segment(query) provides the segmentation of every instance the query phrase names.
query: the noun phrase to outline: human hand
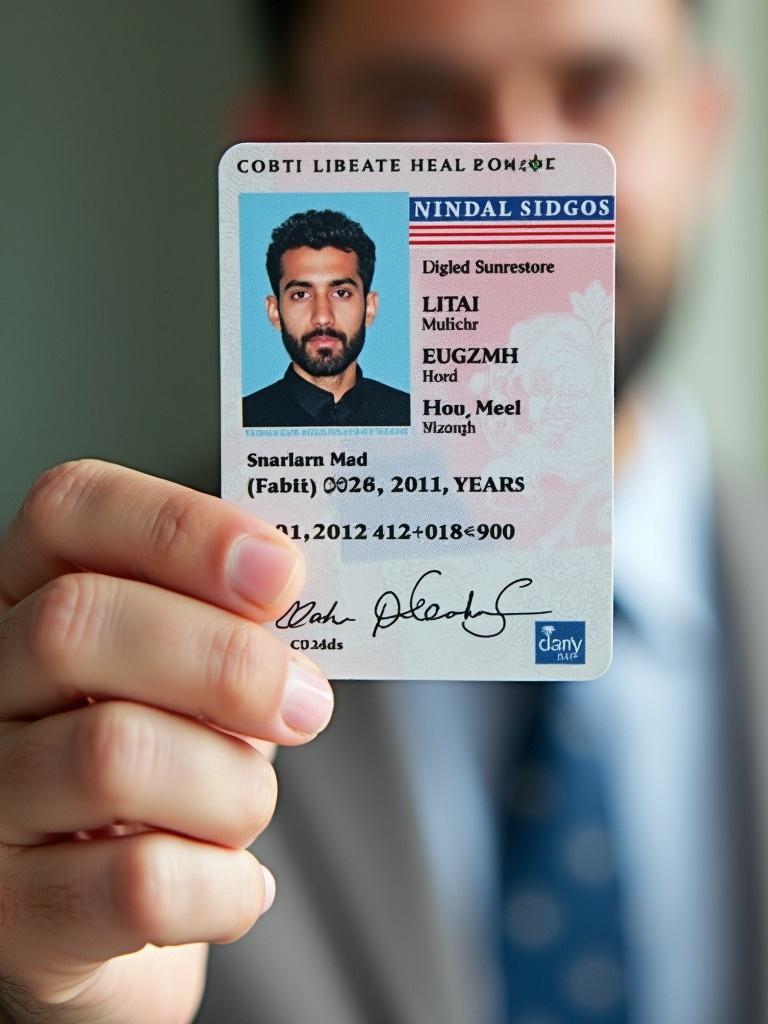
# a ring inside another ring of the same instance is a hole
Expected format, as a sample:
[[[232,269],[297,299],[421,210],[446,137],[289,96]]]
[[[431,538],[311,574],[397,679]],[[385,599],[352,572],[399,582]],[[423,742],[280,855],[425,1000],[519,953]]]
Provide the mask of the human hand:
[[[38,480],[0,543],[0,1020],[82,1024],[184,1024],[194,1016],[204,983],[206,943],[236,940],[271,904],[276,886],[270,873],[245,849],[270,821],[277,797],[274,770],[254,739],[289,745],[304,744],[329,723],[333,701],[331,689],[309,660],[292,652],[258,624],[278,617],[297,596],[304,581],[303,561],[296,548],[274,528],[214,498],[110,464],[87,460],[55,467]]]

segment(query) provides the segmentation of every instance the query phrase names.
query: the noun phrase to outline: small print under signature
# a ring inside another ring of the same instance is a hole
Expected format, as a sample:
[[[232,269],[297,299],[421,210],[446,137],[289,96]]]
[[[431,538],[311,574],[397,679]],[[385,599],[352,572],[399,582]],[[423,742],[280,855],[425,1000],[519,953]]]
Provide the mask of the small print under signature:
[[[532,585],[533,579],[529,577],[522,577],[509,581],[499,590],[490,609],[475,608],[476,597],[474,589],[470,590],[462,607],[454,609],[443,609],[436,595],[424,596],[422,590],[428,577],[442,577],[441,570],[433,569],[425,572],[418,578],[412,589],[404,607],[398,594],[391,590],[384,591],[377,599],[374,606],[375,623],[372,632],[374,638],[380,630],[390,628],[402,620],[411,620],[425,623],[451,619],[461,619],[461,628],[472,636],[489,639],[500,635],[505,631],[508,618],[553,614],[550,609],[533,610],[511,609],[506,606],[514,593]]]

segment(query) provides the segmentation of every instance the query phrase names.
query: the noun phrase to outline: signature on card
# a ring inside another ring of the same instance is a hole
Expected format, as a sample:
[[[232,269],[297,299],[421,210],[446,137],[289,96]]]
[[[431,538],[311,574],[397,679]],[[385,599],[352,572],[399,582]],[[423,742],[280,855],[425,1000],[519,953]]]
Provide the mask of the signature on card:
[[[458,608],[445,609],[432,589],[427,597],[427,587],[437,582],[436,578],[442,576],[441,570],[433,569],[425,572],[418,578],[405,602],[392,590],[385,591],[377,599],[374,606],[375,621],[372,632],[374,638],[380,630],[390,628],[400,621],[407,620],[426,623],[452,619],[458,619],[462,630],[475,637],[487,639],[497,637],[505,631],[508,619],[521,616],[536,616],[552,613],[541,609],[529,610],[509,607],[518,591],[531,586],[534,582],[531,577],[520,577],[506,583],[496,595],[490,608],[475,607],[476,593],[474,589],[469,590],[466,598]]]
[[[530,577],[519,577],[506,583],[496,595],[490,608],[476,607],[477,598],[475,589],[470,589],[459,608],[445,608],[433,590],[427,590],[443,575],[440,570],[432,569],[420,574],[405,601],[393,590],[385,591],[377,597],[373,608],[374,622],[371,635],[375,638],[379,632],[407,620],[423,623],[457,619],[462,630],[472,636],[483,639],[491,639],[504,633],[509,618],[552,614],[550,609],[538,609],[532,610],[509,607],[518,591],[528,588],[535,581]],[[326,611],[320,610],[315,600],[303,601],[296,600],[274,624],[280,629],[290,629],[313,625],[326,625],[341,626],[358,620],[340,612],[335,600]]]

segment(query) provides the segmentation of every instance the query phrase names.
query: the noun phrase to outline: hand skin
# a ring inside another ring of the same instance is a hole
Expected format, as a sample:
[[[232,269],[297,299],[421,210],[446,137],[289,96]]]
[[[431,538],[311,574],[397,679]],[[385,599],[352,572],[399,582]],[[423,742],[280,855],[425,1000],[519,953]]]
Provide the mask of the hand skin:
[[[207,942],[230,943],[248,930],[274,898],[274,879],[246,849],[272,818],[277,786],[269,755],[271,744],[302,745],[328,724],[333,708],[332,690],[312,662],[293,653],[259,624],[278,617],[300,593],[304,578],[303,560],[295,547],[273,527],[208,496],[107,463],[85,461],[59,465],[38,480],[0,543],[0,1021],[60,1024],[185,1024],[193,1019],[203,990]]]

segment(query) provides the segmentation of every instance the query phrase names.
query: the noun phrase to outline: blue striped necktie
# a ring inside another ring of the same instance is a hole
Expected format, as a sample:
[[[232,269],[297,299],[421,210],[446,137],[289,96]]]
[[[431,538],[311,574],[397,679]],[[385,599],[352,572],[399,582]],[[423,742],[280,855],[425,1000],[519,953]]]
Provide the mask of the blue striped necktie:
[[[585,683],[534,683],[532,712],[528,730],[510,776],[501,822],[501,867],[502,877],[501,952],[506,992],[506,1024],[626,1024],[630,1020],[621,896],[603,766],[582,709]]]

